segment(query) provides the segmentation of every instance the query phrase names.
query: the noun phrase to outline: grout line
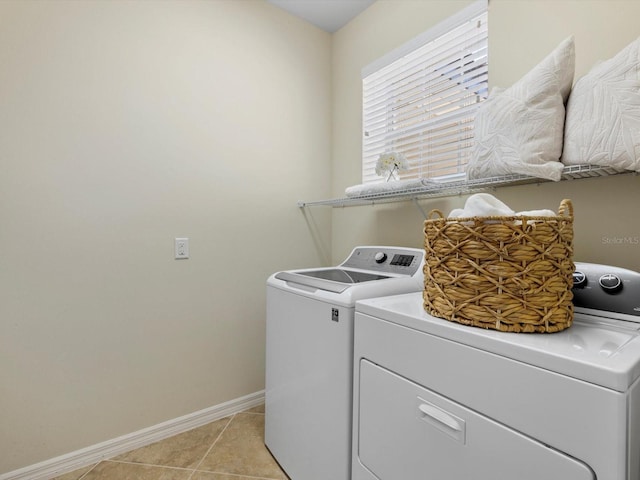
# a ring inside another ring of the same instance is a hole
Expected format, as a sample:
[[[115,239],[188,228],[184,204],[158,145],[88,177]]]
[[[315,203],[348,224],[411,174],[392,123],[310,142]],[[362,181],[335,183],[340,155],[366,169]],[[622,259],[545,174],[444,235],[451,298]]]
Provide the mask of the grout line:
[[[97,462],[86,472],[78,478],[78,480],[82,480],[83,479],[92,471],[97,467],[99,463],[101,463],[102,462]]]
[[[243,478],[246,478],[256,480],[279,480],[271,477],[257,477],[249,475],[243,474],[239,474],[223,472],[211,471],[199,470],[195,470],[194,473],[203,473],[228,476]]]
[[[234,414],[229,417],[229,420],[225,426],[213,442],[207,451],[193,470],[189,476],[187,480],[191,480],[196,471],[200,466],[224,433],[230,424],[233,419],[234,419],[236,414]]]
[[[181,467],[153,464],[138,462],[125,461],[117,460],[110,460],[109,459],[102,461],[105,462],[122,464],[131,465],[138,465],[150,467],[170,469],[184,471],[192,471],[192,468]]]

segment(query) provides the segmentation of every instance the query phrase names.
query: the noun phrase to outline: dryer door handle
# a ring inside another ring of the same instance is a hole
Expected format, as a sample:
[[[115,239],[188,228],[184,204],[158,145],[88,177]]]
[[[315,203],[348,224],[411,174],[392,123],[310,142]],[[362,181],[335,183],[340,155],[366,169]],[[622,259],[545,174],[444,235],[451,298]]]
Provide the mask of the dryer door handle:
[[[427,403],[421,403],[418,408],[422,414],[429,417],[451,429],[459,432],[463,432],[463,427],[459,421],[451,415],[439,408],[431,404]]]

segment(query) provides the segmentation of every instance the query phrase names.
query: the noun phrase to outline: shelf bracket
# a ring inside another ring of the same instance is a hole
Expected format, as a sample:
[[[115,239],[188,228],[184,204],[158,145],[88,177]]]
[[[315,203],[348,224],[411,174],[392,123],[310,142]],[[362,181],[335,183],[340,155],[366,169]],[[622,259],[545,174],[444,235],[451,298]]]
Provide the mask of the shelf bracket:
[[[427,214],[419,203],[417,197],[413,197],[412,199],[414,204],[421,213],[423,216],[426,221],[428,218],[428,214]]]

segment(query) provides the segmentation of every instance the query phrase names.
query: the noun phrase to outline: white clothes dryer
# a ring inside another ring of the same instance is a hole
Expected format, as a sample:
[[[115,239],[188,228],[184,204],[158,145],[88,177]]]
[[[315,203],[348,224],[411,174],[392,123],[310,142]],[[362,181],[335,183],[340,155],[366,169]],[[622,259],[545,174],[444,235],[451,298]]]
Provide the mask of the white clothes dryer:
[[[265,426],[265,444],[284,470],[292,480],[346,480],[350,479],[353,354],[353,323],[356,300],[423,290],[423,249],[374,246],[355,248],[344,262],[336,267],[279,272],[271,276],[267,282]]]
[[[421,480],[427,478],[454,480],[640,480],[640,273],[602,265],[577,263],[574,278],[575,324],[562,332],[547,334],[508,333],[466,326],[431,316],[424,311],[421,293],[359,301],[356,306],[354,344],[353,480]]]

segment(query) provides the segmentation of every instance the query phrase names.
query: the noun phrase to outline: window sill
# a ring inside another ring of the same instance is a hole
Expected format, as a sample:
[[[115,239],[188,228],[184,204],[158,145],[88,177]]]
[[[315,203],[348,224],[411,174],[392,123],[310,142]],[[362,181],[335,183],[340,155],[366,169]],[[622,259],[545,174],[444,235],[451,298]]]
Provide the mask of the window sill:
[[[502,187],[525,184],[548,183],[549,180],[521,175],[509,175],[476,180],[461,180],[416,188],[355,197],[350,197],[313,201],[298,201],[298,207],[302,208],[316,206],[345,207],[391,203],[468,194]],[[602,177],[623,174],[638,173],[611,167],[605,167],[590,165],[577,165],[573,166],[565,166],[562,175],[561,181],[567,181],[585,178]]]

